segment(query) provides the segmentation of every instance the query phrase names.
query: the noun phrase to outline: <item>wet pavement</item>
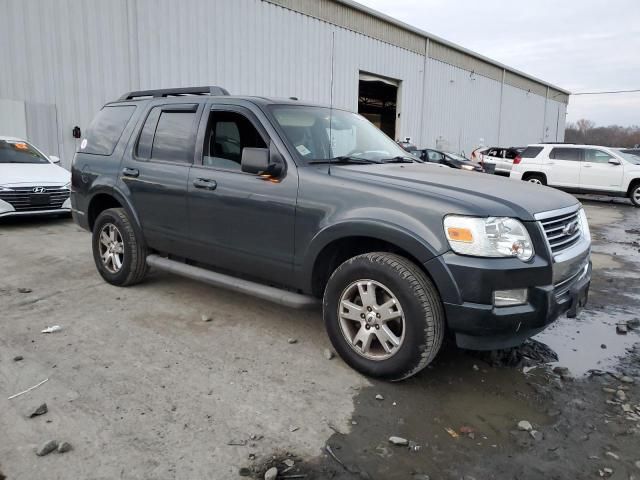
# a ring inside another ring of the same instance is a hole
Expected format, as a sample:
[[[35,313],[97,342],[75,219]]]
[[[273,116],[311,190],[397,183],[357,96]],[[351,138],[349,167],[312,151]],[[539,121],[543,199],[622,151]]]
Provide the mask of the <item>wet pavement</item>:
[[[535,338],[540,344],[533,342],[522,348],[488,355],[462,351],[449,344],[432,365],[414,378],[396,384],[376,382],[359,390],[354,397],[355,411],[346,425],[331,425],[335,432],[318,457],[288,467],[283,461],[296,453],[274,450],[274,456],[252,466],[256,478],[261,478],[267,467],[277,466],[282,474],[277,478],[336,479],[554,479],[598,478],[640,479],[640,429],[640,328],[631,329],[626,335],[616,333],[616,324],[640,318],[640,211],[623,202],[583,198],[592,230],[594,267],[589,304],[575,319],[563,317]],[[530,422],[537,433],[518,430],[517,423],[523,420]],[[410,442],[407,446],[396,446],[389,442],[389,436],[398,436]],[[619,381],[626,374],[634,383]]]

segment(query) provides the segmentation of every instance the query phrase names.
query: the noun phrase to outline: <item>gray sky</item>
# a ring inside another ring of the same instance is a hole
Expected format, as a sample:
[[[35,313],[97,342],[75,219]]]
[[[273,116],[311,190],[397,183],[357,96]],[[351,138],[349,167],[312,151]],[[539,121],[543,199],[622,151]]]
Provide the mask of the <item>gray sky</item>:
[[[640,89],[640,0],[539,0],[535,1],[479,0],[356,0],[361,3],[402,21],[573,92]],[[588,96],[571,96],[566,121],[573,122],[581,118],[588,118],[600,125],[640,125],[640,93]]]

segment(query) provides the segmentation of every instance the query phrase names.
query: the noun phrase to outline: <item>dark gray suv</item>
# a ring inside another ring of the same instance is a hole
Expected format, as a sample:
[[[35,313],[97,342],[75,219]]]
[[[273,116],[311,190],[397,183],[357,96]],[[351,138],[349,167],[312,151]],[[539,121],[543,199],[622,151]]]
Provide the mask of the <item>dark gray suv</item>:
[[[423,369],[436,355],[447,332],[463,348],[490,349],[514,346],[538,332],[563,313],[573,314],[586,302],[591,274],[589,229],[582,206],[570,195],[544,187],[427,164],[405,152],[363,117],[346,111],[289,100],[230,96],[220,87],[131,92],[104,107],[95,118],[74,159],[72,171],[72,205],[75,222],[93,232],[93,252],[98,271],[110,284],[126,286],[142,281],[149,265],[293,307],[310,307],[322,302],[324,321],[334,348],[348,364],[364,374],[394,380],[406,378]]]

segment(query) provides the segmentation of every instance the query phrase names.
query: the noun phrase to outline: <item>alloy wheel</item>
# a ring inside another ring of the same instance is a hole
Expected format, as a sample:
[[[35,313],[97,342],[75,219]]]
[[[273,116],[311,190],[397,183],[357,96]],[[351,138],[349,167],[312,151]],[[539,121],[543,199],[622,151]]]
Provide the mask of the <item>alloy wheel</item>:
[[[385,360],[396,354],[403,344],[405,332],[405,318],[403,310],[398,300],[391,290],[381,283],[373,280],[363,279],[351,283],[342,293],[338,308],[338,315],[341,332],[351,348],[364,358],[377,361]]]
[[[121,233],[117,227],[111,223],[107,223],[101,229],[99,237],[99,252],[102,263],[106,270],[113,274],[118,273],[122,267],[124,259],[124,243]]]

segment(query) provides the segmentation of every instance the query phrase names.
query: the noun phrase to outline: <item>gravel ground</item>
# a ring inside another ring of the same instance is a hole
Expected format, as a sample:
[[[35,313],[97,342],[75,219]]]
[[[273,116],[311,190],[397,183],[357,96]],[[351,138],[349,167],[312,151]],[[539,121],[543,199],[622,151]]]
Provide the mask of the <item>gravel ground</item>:
[[[640,479],[640,420],[635,420],[640,399],[640,329],[618,336],[615,324],[634,320],[640,312],[640,214],[625,203],[584,200],[594,233],[594,275],[590,303],[577,319],[562,319],[537,338],[552,350],[535,343],[524,348],[487,356],[446,348],[433,365],[418,376],[400,384],[371,382],[346,367],[339,358],[328,359],[325,351],[329,346],[318,312],[300,313],[166,274],[153,272],[143,284],[125,290],[105,284],[98,276],[90,254],[90,236],[66,219],[4,221],[0,222],[0,477],[10,479],[236,479],[243,475],[261,479],[269,467],[279,468],[279,478],[464,479],[593,478]],[[35,451],[51,441],[71,443],[71,451],[38,457]],[[538,433],[518,430],[517,423],[526,419]],[[12,400],[7,398],[47,379],[41,386]],[[408,446],[390,444],[390,435],[407,439]],[[41,329],[60,324],[62,331],[42,335]],[[35,409],[46,402],[47,413],[29,418]]]

